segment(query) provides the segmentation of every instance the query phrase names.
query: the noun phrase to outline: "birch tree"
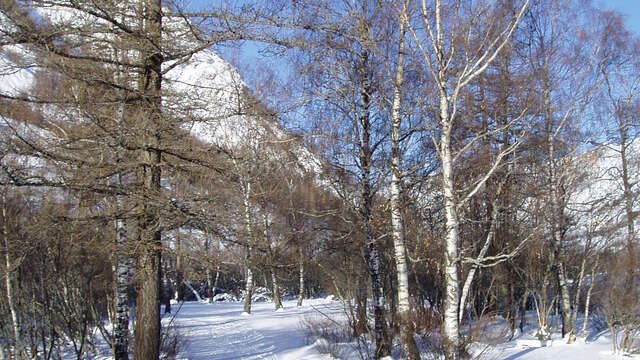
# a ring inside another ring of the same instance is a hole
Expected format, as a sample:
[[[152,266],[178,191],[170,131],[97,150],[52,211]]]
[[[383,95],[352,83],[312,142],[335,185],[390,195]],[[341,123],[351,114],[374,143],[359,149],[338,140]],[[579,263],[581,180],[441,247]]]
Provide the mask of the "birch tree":
[[[459,1],[452,4],[444,4],[438,0],[428,5],[426,0],[421,0],[421,12],[422,31],[420,34],[414,24],[409,26],[412,36],[421,53],[437,89],[438,103],[438,113],[437,120],[433,126],[439,131],[434,137],[440,160],[442,175],[442,189],[446,217],[445,254],[445,284],[444,319],[443,326],[447,349],[446,354],[447,359],[458,359],[460,346],[459,327],[459,217],[458,212],[460,207],[480,189],[497,169],[503,159],[513,148],[506,149],[499,155],[486,173],[477,180],[473,187],[460,197],[454,178],[454,165],[465,149],[455,154],[452,142],[452,130],[457,122],[458,98],[462,89],[484,72],[508,43],[528,5],[526,0],[505,24],[500,23],[501,29],[495,29],[494,23],[478,35],[477,22],[490,7],[485,4],[469,4]],[[443,15],[448,17],[443,21]],[[477,43],[472,42],[479,38]]]
[[[394,243],[394,257],[396,265],[397,281],[398,312],[401,324],[401,336],[407,358],[412,360],[421,358],[414,338],[414,330],[410,318],[409,284],[402,214],[401,207],[402,175],[400,145],[400,132],[402,119],[401,104],[404,70],[404,55],[407,15],[409,1],[405,1],[398,17],[399,30],[398,49],[391,114],[391,174],[390,195],[392,235]]]

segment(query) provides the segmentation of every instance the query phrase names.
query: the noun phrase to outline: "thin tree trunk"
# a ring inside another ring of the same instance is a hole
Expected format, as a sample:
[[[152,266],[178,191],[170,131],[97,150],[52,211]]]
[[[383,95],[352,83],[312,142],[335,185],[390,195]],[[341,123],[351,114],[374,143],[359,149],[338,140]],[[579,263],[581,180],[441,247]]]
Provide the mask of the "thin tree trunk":
[[[586,337],[586,332],[588,324],[589,316],[589,311],[591,295],[595,284],[595,277],[599,259],[599,253],[596,257],[591,273],[591,281],[588,288],[585,300],[584,320],[581,332],[581,337]]]
[[[525,290],[522,300],[520,310],[520,321],[519,326],[521,334],[524,333],[524,329],[526,325],[526,313],[528,298],[528,292],[529,291]]]
[[[402,119],[401,114],[401,92],[403,84],[405,25],[408,1],[405,1],[399,20],[399,35],[397,65],[394,83],[394,92],[391,119],[391,172],[392,178],[390,192],[392,235],[394,243],[394,255],[397,278],[397,296],[398,300],[397,309],[400,325],[400,333],[407,359],[414,360],[421,358],[415,341],[413,324],[410,319],[409,284],[402,214],[401,193],[402,189],[401,158],[399,139]]]
[[[172,294],[170,281],[167,275],[168,271],[168,266],[165,259],[165,266],[161,269],[162,273],[161,294],[163,303],[165,308],[164,311],[165,314],[171,314],[171,304]]]
[[[372,181],[371,177],[372,149],[370,128],[371,124],[370,113],[371,76],[368,72],[369,65],[369,53],[365,50],[361,55],[361,62],[359,70],[360,83],[360,98],[361,114],[359,120],[361,129],[360,150],[360,165],[362,174],[361,185],[361,194],[362,204],[361,213],[365,228],[365,254],[370,277],[373,297],[374,317],[374,335],[376,346],[375,357],[380,358],[390,355],[390,344],[386,344],[386,322],[384,314],[384,295],[382,279],[380,272],[380,259],[378,247],[375,237],[374,230],[371,223],[373,204]]]
[[[7,300],[11,316],[12,327],[14,346],[14,352],[19,356],[23,356],[23,347],[20,332],[20,327],[17,310],[16,311],[15,299],[13,291],[13,284],[14,280],[13,273],[13,267],[14,265],[11,258],[10,244],[8,234],[7,196],[7,188],[5,187],[2,192],[2,223],[3,225],[2,232],[5,249],[5,254],[6,276],[5,276]]]
[[[487,253],[494,238],[498,214],[497,197],[493,202],[492,207],[490,221],[490,226],[484,243],[476,259],[477,261],[481,261]],[[478,268],[478,264],[473,264],[466,277],[462,290],[458,320],[460,322],[462,322],[467,298],[469,292],[476,272]],[[498,190],[498,195],[499,195],[501,186]]]
[[[564,337],[571,327],[570,315],[571,317],[571,301],[563,262],[560,256],[560,246],[563,237],[562,233],[562,229],[564,225],[564,212],[562,209],[561,201],[560,187],[555,160],[554,135],[551,122],[552,121],[550,97],[548,86],[546,83],[543,93],[545,108],[547,139],[549,182],[550,187],[549,192],[552,209],[551,228],[552,226],[551,247],[561,297],[562,315],[562,336]]]
[[[247,234],[247,242],[245,259],[247,271],[246,272],[245,292],[244,305],[244,313],[249,314],[251,313],[251,306],[253,287],[253,273],[251,266],[252,238],[253,238],[251,226],[250,201],[251,184],[248,181],[244,190],[244,201],[245,223]]]
[[[115,198],[118,214],[115,220],[116,251],[115,258],[115,304],[116,308],[115,321],[113,325],[113,352],[114,360],[129,360],[129,312],[130,310],[129,287],[131,260],[128,254],[127,234],[126,223],[121,214],[124,208],[125,198],[119,195]],[[124,100],[119,104],[118,111],[118,136],[120,142],[124,142],[126,114],[125,102]],[[123,78],[123,73],[119,67],[114,81],[126,83],[127,79]],[[123,178],[120,172],[115,176],[116,186],[123,188]],[[116,155],[118,166],[124,160],[121,149],[118,148]],[[115,58],[119,58],[116,51]]]
[[[630,180],[628,167],[627,148],[627,132],[626,127],[622,118],[619,119],[620,148],[620,156],[622,171],[622,177],[624,197],[626,221],[627,232],[626,237],[627,242],[626,246],[628,254],[628,266],[627,264],[628,274],[625,283],[625,296],[634,297],[634,276],[636,269],[634,244],[635,232],[634,225],[633,202],[633,195]],[[623,116],[621,113],[619,117]]]
[[[176,273],[177,297],[177,301],[182,302],[185,300],[186,289],[183,282],[184,276],[183,264],[182,253],[182,243],[181,234],[176,232],[175,242],[176,264]]]
[[[270,267],[272,287],[273,298],[275,310],[279,310],[282,306],[280,292],[275,271],[275,256],[273,248],[269,234],[269,222],[268,215],[265,208],[263,213],[263,217],[264,227],[263,235],[266,246],[267,245]],[[265,281],[265,286],[269,286],[268,285]]]
[[[129,279],[129,266],[130,262],[127,256],[126,247],[127,237],[125,223],[123,219],[116,219],[115,223],[116,229],[116,244],[117,248],[116,261],[116,282],[115,286],[116,308],[116,313],[113,334],[113,352],[115,360],[128,360],[129,336],[129,297],[128,293]]]
[[[305,272],[304,271],[304,254],[302,246],[300,246],[299,249],[299,292],[297,304],[297,307],[301,307],[303,302],[304,294],[304,284],[305,286],[304,276]]]
[[[568,343],[569,344],[575,343],[577,332],[577,318],[581,291],[583,283],[586,260],[588,253],[589,240],[587,241],[581,263],[577,286],[575,290],[574,302],[570,321],[571,323],[571,328],[569,332]]]

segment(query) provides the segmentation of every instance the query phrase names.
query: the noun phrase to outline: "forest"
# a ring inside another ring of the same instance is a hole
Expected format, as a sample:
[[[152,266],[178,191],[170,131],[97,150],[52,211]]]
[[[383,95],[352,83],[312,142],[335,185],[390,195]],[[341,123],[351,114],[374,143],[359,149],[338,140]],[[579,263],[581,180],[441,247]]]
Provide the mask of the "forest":
[[[623,14],[583,0],[0,0],[0,359],[399,359],[542,358],[611,359],[640,357],[640,252],[635,223],[640,206],[640,141],[640,37],[629,28]],[[272,350],[242,353],[255,335]],[[225,343],[226,321],[239,321],[237,339]],[[287,336],[270,336],[253,325],[285,329]],[[294,339],[298,353],[277,352],[284,346],[294,348]]]

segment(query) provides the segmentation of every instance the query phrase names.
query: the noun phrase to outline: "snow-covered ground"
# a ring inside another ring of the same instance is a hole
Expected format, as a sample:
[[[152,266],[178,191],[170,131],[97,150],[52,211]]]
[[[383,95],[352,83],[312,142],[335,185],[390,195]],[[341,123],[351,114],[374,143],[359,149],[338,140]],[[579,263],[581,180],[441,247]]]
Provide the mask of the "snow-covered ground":
[[[308,343],[301,322],[304,318],[322,316],[341,317],[343,312],[342,303],[335,301],[320,299],[306,300],[301,308],[296,308],[296,301],[283,301],[284,310],[275,312],[272,302],[253,303],[251,315],[242,314],[244,305],[238,302],[230,303],[216,303],[212,304],[193,302],[184,302],[173,321],[183,344],[180,358],[193,360],[226,359],[274,359],[285,360],[310,359],[308,360],[331,359],[329,355],[319,353],[315,345]],[[171,318],[165,317],[164,322],[168,322]],[[174,309],[178,309],[179,305],[175,304]]]
[[[163,325],[173,330],[169,333],[177,334],[179,341],[177,360],[218,360],[267,359],[290,360],[322,360],[335,359],[330,354],[338,355],[337,359],[361,359],[358,349],[362,349],[357,342],[330,344],[325,340],[317,339],[318,331],[311,335],[307,327],[311,323],[325,323],[342,322],[345,318],[342,302],[325,299],[305,300],[303,307],[297,308],[295,300],[283,301],[284,309],[276,312],[272,302],[253,302],[251,315],[243,314],[243,302],[219,302],[211,304],[196,301],[173,305],[174,314],[162,317]],[[470,345],[472,359],[488,360],[640,360],[640,355],[617,355],[612,353],[611,339],[608,331],[590,331],[588,339],[580,338],[574,344],[568,345],[560,336],[557,331],[553,333],[551,346],[542,347],[536,346],[534,313],[528,316],[528,324],[523,334],[517,333],[511,340],[507,340],[506,321],[498,317],[494,318],[479,329],[480,341]],[[98,340],[97,352],[87,358],[99,360],[111,359],[111,352],[105,342]],[[422,359],[437,360],[437,356],[423,349]],[[69,350],[62,359],[75,359],[75,355]],[[398,355],[399,346],[394,346],[395,359],[401,359]],[[463,324],[463,333],[467,334],[470,329]],[[578,323],[580,329],[581,318]]]
[[[173,321],[183,343],[180,358],[197,360],[212,359],[292,359],[332,359],[330,355],[320,353],[322,347],[310,343],[314,339],[309,339],[302,323],[305,319],[329,317],[338,320],[344,318],[343,307],[340,302],[322,299],[305,300],[303,307],[297,309],[295,301],[283,301],[284,311],[274,312],[272,302],[253,303],[251,315],[243,314],[243,304],[239,302],[206,304],[208,303],[187,302],[182,305]],[[510,341],[499,341],[490,345],[479,343],[474,344],[473,349],[474,355],[480,359],[530,360],[537,359],[598,360],[603,359],[640,359],[640,356],[626,357],[613,355],[611,349],[611,341],[607,332],[597,333],[592,332],[588,340],[578,339],[575,344],[569,345],[555,333],[550,347],[532,347],[535,332],[534,319],[531,317],[530,327]],[[503,328],[504,322],[499,322],[485,330],[498,334]],[[357,357],[355,350],[342,353],[349,354],[346,358]],[[164,322],[172,321],[169,317],[165,317]],[[173,305],[176,311],[179,305]]]
[[[551,343],[546,346],[541,347],[535,336],[535,329],[530,328],[530,330],[514,338],[513,340],[491,345],[480,343],[474,344],[475,355],[480,359],[529,360],[554,360],[558,359],[577,360],[633,359],[640,358],[618,355],[614,355],[612,352],[611,340],[607,332],[591,334],[588,339],[578,338],[574,344],[567,344],[566,339],[562,339],[559,333],[553,333]]]

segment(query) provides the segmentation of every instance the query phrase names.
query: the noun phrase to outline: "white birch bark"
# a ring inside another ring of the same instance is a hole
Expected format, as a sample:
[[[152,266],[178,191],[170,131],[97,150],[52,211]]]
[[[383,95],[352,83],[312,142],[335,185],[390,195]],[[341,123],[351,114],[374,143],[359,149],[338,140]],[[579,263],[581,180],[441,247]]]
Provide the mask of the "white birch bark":
[[[451,360],[458,359],[459,337],[459,329],[458,316],[459,306],[458,249],[458,236],[459,226],[456,208],[454,185],[452,157],[450,145],[450,138],[451,124],[443,123],[440,151],[442,166],[442,183],[446,223],[445,232],[445,278],[444,313],[443,329],[447,343],[447,358]],[[440,99],[440,112],[441,119],[448,119],[448,104],[446,92],[441,88]]]
[[[270,269],[272,285],[272,289],[274,305],[276,311],[282,307],[280,292],[275,271],[274,259],[275,255],[269,234],[269,222],[268,215],[265,208],[263,214],[263,218],[264,226],[263,235],[265,243],[267,246],[269,254]]]
[[[20,327],[18,315],[15,303],[15,297],[13,291],[13,281],[14,283],[13,268],[14,265],[12,261],[10,247],[10,243],[8,235],[8,228],[7,223],[8,219],[7,210],[7,190],[5,187],[2,192],[2,223],[3,225],[2,232],[5,249],[5,259],[6,273],[5,280],[7,300],[11,316],[12,328],[15,354],[20,358],[23,354],[23,344],[20,333]]]
[[[581,336],[586,338],[586,333],[588,325],[590,303],[592,291],[594,287],[595,283],[595,277],[599,259],[599,253],[596,257],[595,262],[591,271],[591,281],[588,288],[585,300],[584,316],[583,325],[581,331]]]
[[[244,311],[247,315],[251,313],[251,307],[253,287],[253,273],[251,268],[252,236],[250,206],[250,200],[251,184],[247,181],[244,191],[244,204],[245,222],[247,234],[247,241],[245,261],[246,263],[246,277],[245,288]]]
[[[583,283],[585,269],[588,252],[589,245],[590,241],[586,241],[585,245],[578,278],[578,282],[575,291],[573,306],[570,320],[571,326],[568,339],[569,344],[575,342],[577,333],[577,319],[578,311],[580,300],[580,296]]]
[[[407,359],[414,360],[420,357],[414,337],[414,333],[410,318],[409,285],[402,214],[401,193],[402,189],[401,156],[399,138],[402,120],[401,113],[401,102],[404,66],[404,49],[406,13],[409,2],[405,1],[399,20],[399,34],[397,64],[394,82],[394,91],[391,116],[391,178],[390,195],[392,236],[394,244],[394,255],[397,278],[397,309],[401,324],[401,336]]]
[[[114,286],[116,311],[113,327],[113,352],[114,360],[128,360],[129,340],[129,306],[130,302],[128,290],[129,286],[131,267],[131,260],[128,255],[127,246],[127,232],[125,219],[122,217],[125,201],[124,195],[116,195],[115,200],[117,212],[116,218],[114,222],[115,228],[115,282]],[[118,105],[117,113],[118,141],[124,144],[126,114],[125,99],[122,99]],[[123,68],[118,67],[114,77],[114,82],[122,84],[126,84],[129,80],[124,74]],[[115,185],[122,190],[124,183],[122,175],[119,171],[115,177]],[[116,151],[116,165],[120,166],[123,161],[123,155],[122,150],[119,146]],[[126,56],[119,54],[117,49],[113,49],[115,59],[126,58]],[[122,92],[120,96],[125,96]]]
[[[477,257],[477,262],[480,262],[486,255],[494,238],[498,212],[497,201],[493,201],[490,222],[490,227],[483,245]],[[462,288],[458,321],[461,323],[463,318],[466,304],[466,299],[470,290],[475,274],[479,266],[475,263],[474,263],[468,273]]]
[[[383,284],[380,272],[380,262],[378,246],[375,237],[374,230],[371,223],[374,195],[373,197],[371,166],[372,161],[371,128],[370,108],[371,104],[371,80],[368,71],[370,66],[369,61],[369,54],[365,49],[360,57],[360,66],[358,73],[360,80],[360,109],[361,113],[358,119],[361,133],[359,141],[359,150],[361,177],[361,214],[365,232],[365,252],[371,283],[373,297],[374,317],[374,335],[376,347],[375,357],[380,358],[390,355],[390,344],[387,344],[385,337],[386,333],[386,327]]]
[[[501,153],[492,166],[476,183],[474,188],[461,197],[462,201],[456,201],[456,189],[453,172],[455,158],[451,144],[451,131],[456,120],[457,98],[463,88],[485,71],[509,41],[528,5],[528,0],[525,1],[514,19],[504,31],[494,38],[489,37],[477,49],[477,53],[471,58],[466,58],[457,73],[450,68],[457,50],[452,47],[448,49],[443,36],[449,36],[448,31],[442,25],[442,5],[440,0],[435,0],[433,12],[427,10],[427,0],[421,1],[424,36],[418,36],[410,23],[406,22],[415,42],[422,54],[438,90],[439,102],[439,117],[438,122],[440,141],[437,145],[442,168],[442,188],[446,221],[445,236],[445,282],[443,330],[446,341],[446,358],[452,360],[459,359],[459,280],[458,276],[459,262],[458,250],[459,234],[458,207],[474,195],[482,187],[497,168],[501,160],[508,152]],[[461,53],[469,54],[469,48],[461,49]],[[461,20],[460,15],[454,12],[455,20]],[[454,46],[455,38],[450,38],[450,46]],[[432,13],[435,21],[430,20]],[[471,46],[468,42],[465,46]]]
[[[548,86],[545,82],[545,88],[543,92],[543,97],[545,104],[545,110],[547,134],[548,168],[550,189],[549,190],[550,203],[552,207],[552,215],[551,220],[552,234],[550,243],[561,297],[562,315],[562,335],[565,336],[570,329],[571,301],[563,262],[560,256],[560,245],[563,239],[562,230],[564,219],[564,212],[561,204],[560,183],[560,179],[558,179],[557,168],[555,161],[555,149],[554,144],[556,131],[553,131],[551,121],[551,101]]]
[[[304,271],[304,254],[302,246],[300,246],[299,249],[299,291],[297,303],[297,307],[301,307],[303,302],[305,288]]]

